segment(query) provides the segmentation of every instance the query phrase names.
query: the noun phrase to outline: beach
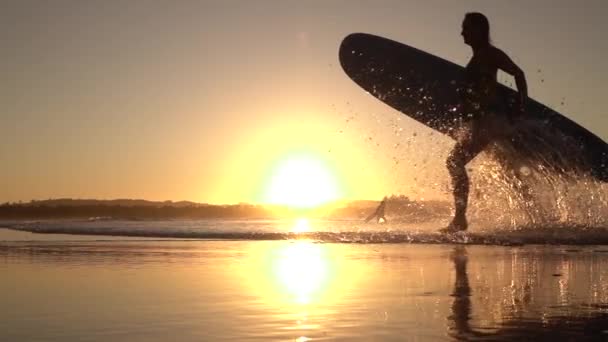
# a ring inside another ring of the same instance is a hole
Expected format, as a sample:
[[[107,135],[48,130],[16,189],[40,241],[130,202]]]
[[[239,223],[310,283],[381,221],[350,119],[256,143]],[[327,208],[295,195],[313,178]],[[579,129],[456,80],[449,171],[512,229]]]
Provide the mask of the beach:
[[[305,240],[260,241],[240,240],[191,240],[35,234],[0,229],[0,269],[3,276],[0,285],[0,341],[165,341],[239,341],[254,340],[300,341],[351,340],[370,341],[513,340],[517,339],[592,340],[602,341],[608,339],[608,247],[547,245],[497,246],[455,244],[361,243],[328,243]]]

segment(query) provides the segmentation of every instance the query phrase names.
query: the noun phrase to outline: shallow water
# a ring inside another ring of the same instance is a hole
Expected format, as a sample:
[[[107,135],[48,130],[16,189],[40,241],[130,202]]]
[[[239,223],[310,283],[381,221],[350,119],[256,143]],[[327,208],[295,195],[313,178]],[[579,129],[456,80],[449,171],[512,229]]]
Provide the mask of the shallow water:
[[[372,244],[317,243],[309,241],[188,241],[69,236],[33,234],[0,229],[0,304],[0,341],[40,340],[51,341],[143,341],[178,340],[182,341],[253,340],[343,340],[424,341],[447,340],[538,340],[544,338],[556,340],[608,340],[608,246],[502,246],[390,243]]]

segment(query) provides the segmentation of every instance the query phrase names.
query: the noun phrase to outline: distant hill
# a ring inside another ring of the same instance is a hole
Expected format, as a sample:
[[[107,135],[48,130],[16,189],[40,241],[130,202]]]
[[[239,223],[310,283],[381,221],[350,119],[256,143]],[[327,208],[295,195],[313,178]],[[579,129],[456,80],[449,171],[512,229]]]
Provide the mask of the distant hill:
[[[73,207],[76,206],[113,206],[136,207],[160,207],[165,206],[178,207],[191,207],[208,206],[208,204],[204,204],[187,201],[182,201],[174,202],[169,200],[167,201],[151,201],[140,199],[118,199],[108,200],[86,199],[75,199],[66,198],[62,199],[34,200],[29,202],[21,203],[12,203],[12,205],[26,206],[48,206],[52,207],[69,206]]]

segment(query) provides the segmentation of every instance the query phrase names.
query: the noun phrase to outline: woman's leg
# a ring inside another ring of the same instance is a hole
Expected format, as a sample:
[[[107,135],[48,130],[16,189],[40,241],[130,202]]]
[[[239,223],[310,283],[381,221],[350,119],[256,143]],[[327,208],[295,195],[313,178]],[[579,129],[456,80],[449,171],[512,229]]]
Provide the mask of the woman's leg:
[[[453,190],[455,213],[453,220],[446,230],[451,231],[462,231],[467,229],[466,212],[468,204],[469,186],[469,180],[465,166],[469,162],[487,146],[487,142],[478,134],[474,133],[456,143],[455,147],[447,158],[446,165],[451,178]]]

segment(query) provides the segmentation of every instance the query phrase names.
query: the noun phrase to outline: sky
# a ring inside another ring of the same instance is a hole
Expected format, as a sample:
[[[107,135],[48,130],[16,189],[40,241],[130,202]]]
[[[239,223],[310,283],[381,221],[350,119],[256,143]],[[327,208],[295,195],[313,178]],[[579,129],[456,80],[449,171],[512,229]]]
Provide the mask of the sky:
[[[445,197],[449,182],[443,163],[453,142],[416,123],[361,91],[341,70],[336,56],[341,39],[351,32],[367,32],[397,40],[463,65],[472,54],[460,37],[460,25],[465,12],[480,11],[489,17],[493,42],[511,56],[527,74],[530,96],[571,118],[603,139],[608,139],[608,121],[603,104],[608,82],[608,42],[605,38],[608,3],[602,0],[578,2],[557,0],[520,1],[338,1],[158,1],[154,0],[106,1],[7,1],[0,12],[0,75],[0,202],[55,198],[140,198],[152,200],[185,200],[221,204],[245,202],[262,203],[284,183],[299,183],[298,190],[320,198],[377,199],[388,194],[404,194],[417,199]],[[321,173],[312,183],[302,178],[309,174]]]

